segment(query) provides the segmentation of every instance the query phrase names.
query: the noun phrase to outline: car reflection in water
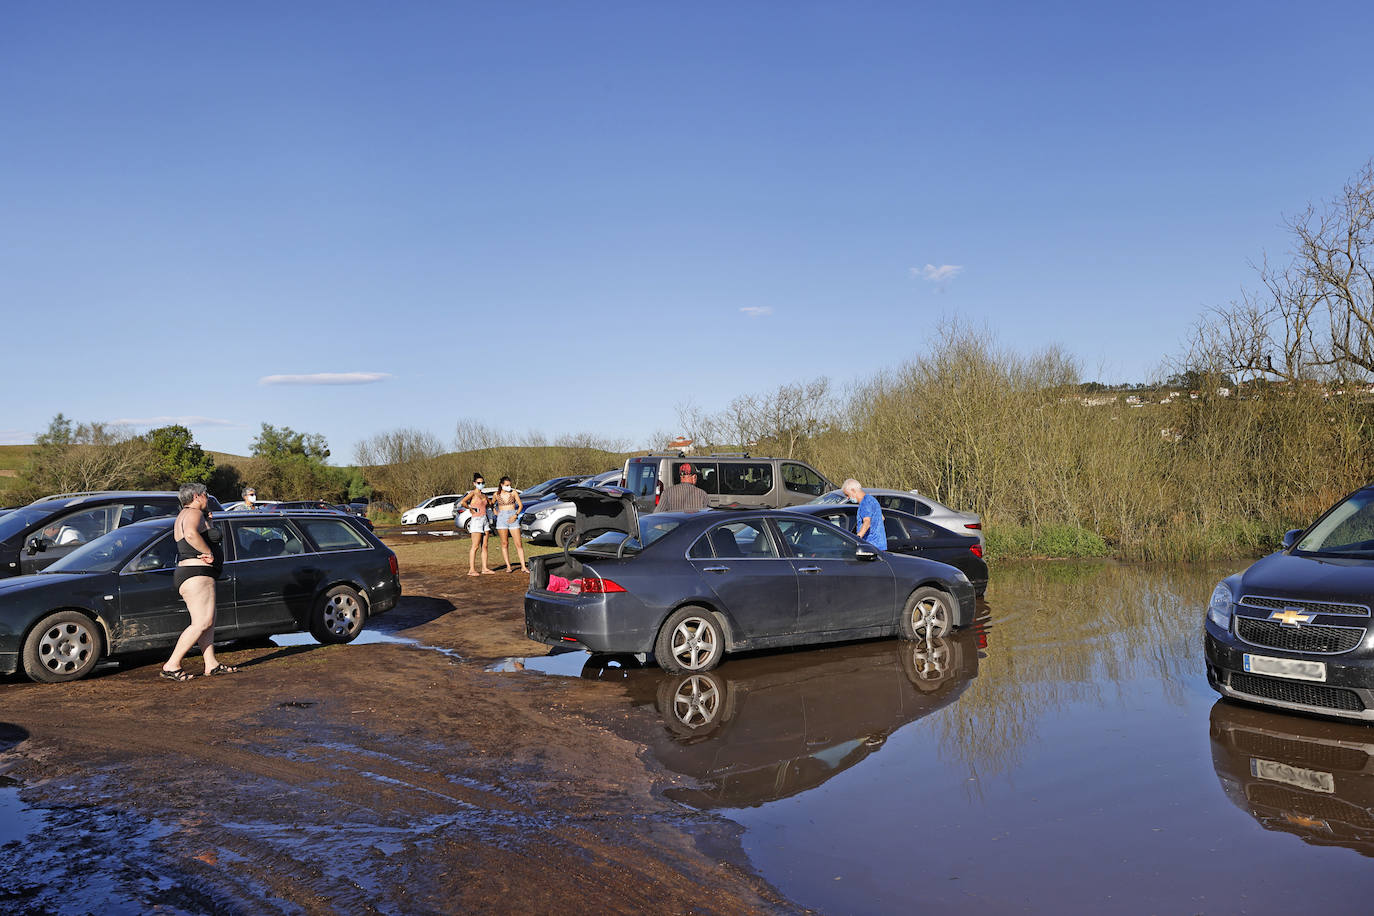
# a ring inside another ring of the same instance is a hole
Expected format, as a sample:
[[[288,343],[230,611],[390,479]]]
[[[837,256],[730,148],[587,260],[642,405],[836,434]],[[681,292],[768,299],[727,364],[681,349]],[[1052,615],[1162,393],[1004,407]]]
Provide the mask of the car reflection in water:
[[[1265,829],[1293,834],[1311,845],[1345,847],[1374,858],[1374,734],[1368,726],[1305,718],[1245,706],[1223,699],[1212,707],[1210,731],[1213,762],[1224,791],[1235,804],[1256,819]]]
[[[637,668],[633,657],[593,656],[582,670],[583,678],[623,679],[633,703],[657,707],[665,729],[650,741],[653,755],[668,769],[695,779],[699,787],[668,789],[668,798],[702,809],[750,807],[793,796],[818,786],[882,748],[888,737],[901,727],[953,703],[977,674],[981,648],[986,648],[986,629],[976,626],[944,637],[912,642],[884,640],[740,659],[713,671],[668,676],[656,667]]]

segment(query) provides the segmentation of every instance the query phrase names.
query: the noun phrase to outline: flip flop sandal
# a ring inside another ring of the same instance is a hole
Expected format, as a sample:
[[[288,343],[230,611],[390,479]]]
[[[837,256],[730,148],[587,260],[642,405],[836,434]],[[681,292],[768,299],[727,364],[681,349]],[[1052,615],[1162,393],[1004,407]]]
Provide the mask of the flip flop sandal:
[[[196,676],[181,669],[172,670],[160,669],[159,678],[177,682],[184,682],[192,679]]]
[[[237,667],[221,663],[213,668],[206,671],[206,676],[218,676],[236,673],[240,670]]]

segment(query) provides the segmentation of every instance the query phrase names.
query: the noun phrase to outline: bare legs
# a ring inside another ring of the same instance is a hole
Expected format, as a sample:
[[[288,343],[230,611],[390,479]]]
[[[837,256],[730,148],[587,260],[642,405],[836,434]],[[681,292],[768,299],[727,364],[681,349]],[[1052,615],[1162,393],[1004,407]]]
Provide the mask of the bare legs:
[[[182,633],[171,656],[163,666],[163,670],[174,671],[180,670],[183,659],[193,646],[200,645],[207,673],[219,666],[213,648],[215,614],[215,581],[213,577],[200,575],[186,580],[180,587],[180,594],[190,613],[191,623]]]
[[[513,571],[510,566],[509,549],[509,540],[513,540],[515,544],[520,563],[520,567],[522,571],[528,572],[525,555],[519,529],[507,529],[500,529],[501,550],[505,566],[507,571]]]
[[[479,575],[476,566],[476,559],[480,547],[481,559],[481,574],[490,574],[494,571],[487,568],[487,554],[486,545],[487,533],[483,532],[472,532],[469,561],[469,576]]]

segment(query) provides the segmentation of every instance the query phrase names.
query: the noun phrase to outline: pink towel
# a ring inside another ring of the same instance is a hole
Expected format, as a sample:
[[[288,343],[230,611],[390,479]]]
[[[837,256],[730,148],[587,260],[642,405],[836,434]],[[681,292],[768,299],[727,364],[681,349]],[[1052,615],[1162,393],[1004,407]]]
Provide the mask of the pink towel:
[[[547,590],[554,592],[571,592],[571,582],[566,578],[550,574]]]

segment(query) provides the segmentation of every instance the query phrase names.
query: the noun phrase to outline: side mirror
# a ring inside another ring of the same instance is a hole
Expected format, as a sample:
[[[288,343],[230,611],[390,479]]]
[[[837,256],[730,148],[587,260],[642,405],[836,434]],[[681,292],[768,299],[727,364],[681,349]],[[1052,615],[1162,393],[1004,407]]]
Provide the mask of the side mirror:
[[[870,547],[861,546],[855,549],[855,559],[869,561],[876,560],[878,556],[878,552]]]
[[[49,545],[49,540],[40,536],[36,536],[29,539],[26,545],[27,554],[31,556],[37,553],[46,551]]]
[[[1281,539],[1281,548],[1285,550],[1289,549],[1294,546],[1304,529],[1293,529],[1286,532]]]

